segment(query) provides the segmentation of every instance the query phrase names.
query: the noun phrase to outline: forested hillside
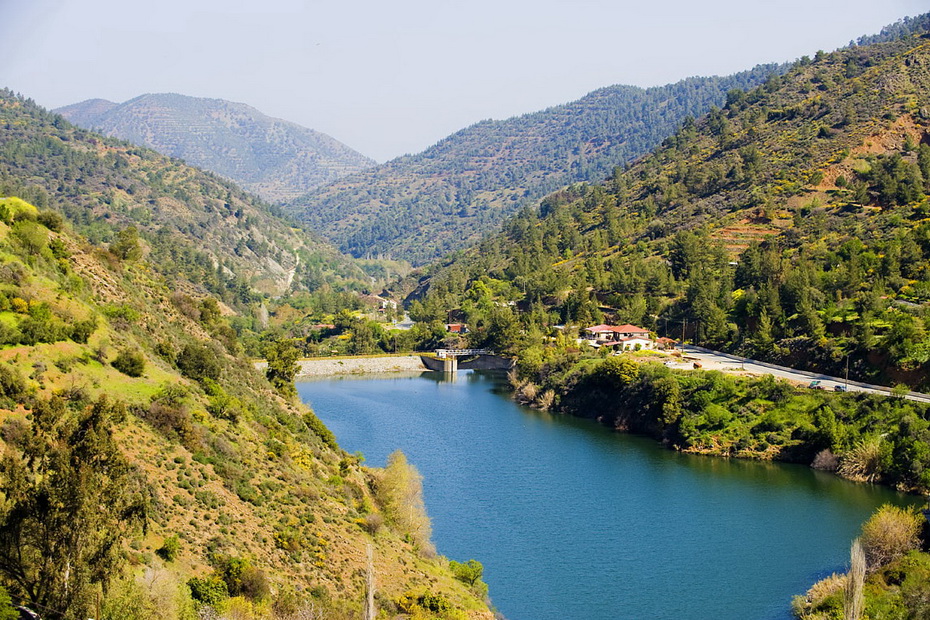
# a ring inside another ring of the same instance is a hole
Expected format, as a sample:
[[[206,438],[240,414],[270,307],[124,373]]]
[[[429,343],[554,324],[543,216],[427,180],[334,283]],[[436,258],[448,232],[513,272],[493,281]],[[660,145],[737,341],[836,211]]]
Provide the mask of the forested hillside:
[[[326,243],[280,217],[275,207],[264,204],[229,182],[144,148],[74,127],[64,119],[6,91],[0,95],[0,194],[21,196],[42,208],[54,208],[69,217],[78,232],[96,244],[115,244],[121,231],[142,236],[142,252],[166,274],[176,274],[231,302],[237,298],[247,302],[253,291],[278,295],[295,285],[314,289],[328,282],[367,279],[361,269]]]
[[[153,149],[229,179],[266,200],[280,202],[295,198],[319,186],[372,166],[375,162],[325,134],[285,121],[269,117],[248,105],[217,99],[198,98],[174,94],[145,94],[120,104],[95,98],[55,110],[76,125]]]
[[[455,565],[434,554],[417,472],[398,453],[383,471],[362,466],[360,457],[346,454],[310,410],[299,403],[292,382],[297,349],[287,338],[266,343],[269,371],[261,375],[244,355],[235,327],[251,321],[245,300],[266,277],[269,261],[292,255],[285,244],[294,242],[302,257],[315,257],[315,266],[352,268],[334,253],[299,245],[300,236],[229,184],[148,151],[78,129],[7,92],[0,101],[0,425],[3,456],[0,462],[0,614],[6,593],[50,619],[154,618],[361,618],[369,582],[378,590],[371,603],[381,614],[457,618],[489,618],[482,581],[456,579]]]
[[[727,77],[691,78],[670,85],[646,89],[629,86],[616,86],[600,89],[572,103],[502,121],[484,121],[449,136],[422,153],[399,158],[324,187],[292,202],[287,209],[354,256],[388,256],[421,264],[468,245],[498,226],[509,216],[556,189],[578,181],[601,181],[618,164],[628,162],[652,150],[690,115],[700,115],[714,105],[722,105],[727,90],[751,88],[785,67],[766,65]]]
[[[412,309],[426,317],[460,306],[470,310],[475,345],[483,338],[518,342],[516,327],[504,338],[496,327],[524,322],[524,333],[545,333],[554,323],[594,324],[606,317],[680,337],[684,321],[688,339],[715,347],[842,375],[849,357],[851,376],[926,388],[930,344],[925,306],[930,297],[928,232],[930,228],[930,45],[926,17],[910,22],[910,32],[888,42],[855,47],[803,60],[789,72],[748,93],[731,91],[726,105],[685,126],[653,154],[627,169],[618,166],[611,181],[598,185],[578,185],[545,198],[540,209],[526,209],[508,223],[504,234],[487,239],[468,258],[437,270],[429,282],[429,294]],[[487,300],[516,301],[524,312],[513,313]]]

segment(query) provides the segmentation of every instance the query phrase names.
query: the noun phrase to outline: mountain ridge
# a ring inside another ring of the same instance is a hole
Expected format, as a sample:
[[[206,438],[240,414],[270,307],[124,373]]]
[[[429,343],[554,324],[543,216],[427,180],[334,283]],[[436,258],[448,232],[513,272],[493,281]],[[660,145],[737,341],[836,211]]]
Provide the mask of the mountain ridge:
[[[353,150],[330,136],[285,120],[269,117],[250,105],[214,98],[201,98],[172,93],[142,94],[118,105],[101,99],[92,99],[53,110],[80,126],[147,147],[226,177],[267,200],[280,202],[301,194],[317,186],[374,165],[374,161]]]
[[[600,88],[575,101],[502,120],[483,120],[446,137],[418,155],[406,155],[318,189],[287,204],[286,209],[354,256],[391,256],[422,264],[462,247],[497,227],[506,217],[548,193],[573,182],[599,180],[607,177],[618,162],[630,161],[648,152],[690,115],[698,114],[724,101],[727,90],[755,85],[784,65],[763,65],[734,75],[689,78],[670,85],[649,88],[621,85]]]

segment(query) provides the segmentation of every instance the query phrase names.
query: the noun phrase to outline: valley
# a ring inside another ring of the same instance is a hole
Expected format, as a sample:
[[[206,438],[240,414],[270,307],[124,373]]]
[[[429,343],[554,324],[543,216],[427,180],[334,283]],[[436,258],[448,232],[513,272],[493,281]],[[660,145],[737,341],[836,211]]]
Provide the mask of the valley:
[[[918,508],[930,484],[930,333],[930,16],[922,14],[840,47],[723,76],[685,78],[663,86],[611,85],[543,111],[472,124],[424,150],[379,165],[333,138],[222,98],[145,94],[119,104],[99,97],[51,111],[7,87],[0,96],[0,620],[22,604],[48,619],[308,620],[683,617],[913,618],[930,614],[930,543]],[[492,352],[509,373],[420,373],[420,354],[445,349]],[[340,57],[308,36],[294,44],[304,53]]]

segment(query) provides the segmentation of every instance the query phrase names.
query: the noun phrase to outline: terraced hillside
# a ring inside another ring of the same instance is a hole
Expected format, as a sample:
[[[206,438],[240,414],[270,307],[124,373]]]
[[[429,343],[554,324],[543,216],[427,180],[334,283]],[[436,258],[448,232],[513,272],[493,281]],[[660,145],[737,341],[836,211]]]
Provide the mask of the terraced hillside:
[[[930,21],[926,16],[911,21],[898,38],[803,59],[789,72],[748,93],[732,92],[725,106],[685,125],[658,149],[601,185],[576,185],[545,198],[538,210],[526,209],[505,225],[505,232],[433,272],[418,285],[415,316],[432,316],[456,307],[473,310],[473,345],[506,327],[507,337],[519,343],[512,321],[524,322],[522,334],[538,333],[554,323],[595,324],[606,318],[663,330],[672,325],[676,337],[686,322],[688,339],[792,365],[843,375],[849,358],[851,374],[886,384],[927,385],[930,363],[926,305],[930,297],[927,236],[930,199]],[[478,301],[490,296],[498,302],[512,302],[529,312],[491,319]]]

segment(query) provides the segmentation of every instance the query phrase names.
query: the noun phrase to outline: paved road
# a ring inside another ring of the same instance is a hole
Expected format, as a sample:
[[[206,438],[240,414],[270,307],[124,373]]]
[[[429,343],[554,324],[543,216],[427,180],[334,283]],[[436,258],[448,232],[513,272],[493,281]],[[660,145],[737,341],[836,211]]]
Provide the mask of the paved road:
[[[835,386],[846,386],[847,382],[842,378],[794,369],[731,355],[698,347],[685,345],[684,350],[685,356],[693,359],[683,363],[669,363],[671,368],[692,368],[694,359],[699,361],[704,369],[712,369],[735,373],[745,373],[757,375],[767,374],[797,382],[808,384],[816,379],[824,389],[832,391]],[[893,392],[889,387],[848,381],[848,391],[862,391],[889,395]],[[910,391],[904,397],[910,400],[930,403],[930,395]]]

